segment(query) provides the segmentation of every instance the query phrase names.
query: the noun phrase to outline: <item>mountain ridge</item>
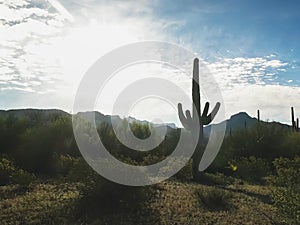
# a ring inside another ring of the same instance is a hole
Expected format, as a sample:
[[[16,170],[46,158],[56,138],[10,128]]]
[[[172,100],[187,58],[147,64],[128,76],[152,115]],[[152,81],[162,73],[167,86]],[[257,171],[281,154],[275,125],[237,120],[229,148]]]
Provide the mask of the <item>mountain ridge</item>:
[[[151,124],[155,128],[160,128],[163,126],[167,126],[168,130],[177,129],[181,129],[173,123],[161,123],[163,124],[154,123],[144,120],[137,119],[131,116],[122,118],[118,115],[106,115],[100,112],[96,111],[89,111],[81,112],[74,114],[69,113],[59,109],[44,109],[26,108],[24,109],[18,109],[0,110],[0,117],[11,115],[19,118],[26,117],[30,119],[37,117],[53,115],[53,116],[66,115],[72,116],[74,115],[78,115],[89,121],[91,121],[95,118],[96,125],[103,123],[111,124],[112,122],[119,123],[123,121],[123,119],[127,119],[130,124],[134,122],[145,124]],[[240,112],[233,115],[228,119],[215,125],[226,123],[226,130],[225,135],[229,135],[230,133],[243,128],[249,128],[253,126],[253,125],[257,123],[257,118],[251,117],[245,112]],[[209,136],[212,124],[208,126],[204,127],[204,132],[205,136]],[[267,123],[275,123],[286,127],[290,127],[290,125],[285,124],[278,122],[273,121],[269,122],[261,121]]]

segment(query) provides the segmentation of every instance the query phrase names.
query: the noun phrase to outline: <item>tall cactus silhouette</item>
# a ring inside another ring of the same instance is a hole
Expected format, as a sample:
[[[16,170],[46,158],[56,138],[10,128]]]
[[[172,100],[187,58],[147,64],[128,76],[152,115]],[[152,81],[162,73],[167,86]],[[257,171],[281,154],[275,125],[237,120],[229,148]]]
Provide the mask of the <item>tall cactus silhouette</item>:
[[[295,120],[294,111],[294,107],[291,107],[291,113],[292,125],[292,129],[293,131],[297,131],[297,125]]]
[[[181,122],[185,129],[189,130],[193,133],[195,126],[200,125],[198,141],[195,152],[193,156],[193,163],[192,168],[193,178],[197,181],[199,181],[201,177],[201,174],[198,168],[200,163],[203,152],[202,153],[204,142],[204,125],[210,124],[215,117],[220,107],[220,103],[218,102],[210,114],[208,114],[210,103],[206,102],[203,112],[201,114],[201,100],[200,96],[199,73],[199,58],[194,58],[193,69],[192,92],[193,105],[192,116],[189,110],[186,110],[185,115],[183,112],[182,105],[180,102],[178,105],[178,115]]]

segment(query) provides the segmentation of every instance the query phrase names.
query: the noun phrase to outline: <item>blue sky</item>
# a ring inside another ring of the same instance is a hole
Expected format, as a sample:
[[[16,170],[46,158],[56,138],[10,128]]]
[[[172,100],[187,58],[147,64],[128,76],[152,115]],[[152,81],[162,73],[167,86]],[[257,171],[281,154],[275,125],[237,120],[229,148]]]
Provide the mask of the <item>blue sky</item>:
[[[245,111],[254,117],[259,107],[263,119],[275,120],[286,122],[290,121],[289,106],[295,106],[297,117],[300,117],[300,26],[300,1],[244,1],[240,0],[216,1],[182,1],[174,0],[156,1],[86,0],[61,0],[59,5],[56,0],[47,1],[41,0],[0,0],[0,109],[21,108],[59,108],[69,112],[72,108],[75,93],[81,78],[95,60],[116,47],[133,42],[147,40],[156,40],[172,42],[187,48],[196,53],[205,61],[215,76],[223,93],[224,102],[227,117],[240,111]],[[146,103],[136,110],[134,116],[147,119],[152,116],[144,114],[143,107],[148,107]],[[177,84],[189,91],[190,80],[174,79]],[[174,121],[177,112],[170,109],[165,118],[169,122]],[[162,110],[160,109],[152,114],[159,115]],[[104,106],[101,111],[110,113]],[[154,67],[152,73],[161,69]],[[106,96],[108,103],[110,98]]]
[[[299,48],[299,37],[300,33],[299,26],[299,7],[298,3],[291,4],[287,1],[218,1],[205,1],[214,3],[208,5],[204,4],[199,1],[189,1],[190,5],[185,7],[181,4],[171,10],[166,7],[161,10],[160,15],[175,19],[177,15],[187,23],[175,33],[180,34],[188,33],[193,36],[193,40],[197,41],[197,36],[201,34],[199,28],[206,28],[213,33],[211,35],[207,34],[213,39],[211,41],[218,43],[216,47],[220,49],[222,56],[226,56],[226,50],[232,51],[234,56],[240,56],[239,48],[247,52],[247,56],[278,52],[278,54],[286,54],[291,57],[297,56],[290,52],[292,49]]]

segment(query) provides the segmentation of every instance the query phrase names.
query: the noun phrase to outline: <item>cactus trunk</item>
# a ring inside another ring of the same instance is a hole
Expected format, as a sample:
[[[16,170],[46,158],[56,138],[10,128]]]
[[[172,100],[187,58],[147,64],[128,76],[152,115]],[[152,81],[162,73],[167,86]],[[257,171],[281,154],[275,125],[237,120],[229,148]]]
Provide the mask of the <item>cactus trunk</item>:
[[[204,148],[204,125],[207,125],[211,123],[218,111],[220,107],[220,103],[218,102],[210,114],[208,114],[209,107],[209,103],[207,101],[203,111],[201,115],[201,100],[200,95],[199,74],[199,60],[194,58],[193,69],[192,92],[193,105],[192,116],[188,109],[184,115],[181,102],[178,105],[178,112],[179,118],[184,128],[192,132],[192,136],[195,131],[195,125],[199,124],[199,137],[196,137],[198,140],[196,148],[192,158],[193,159],[192,168],[192,173],[193,177],[197,182],[201,180],[202,174],[199,170],[199,165],[203,154]]]
[[[197,115],[197,116],[199,120],[200,129],[199,134],[200,135],[199,140],[202,140],[203,138],[203,125],[201,122],[200,115],[201,117],[201,101],[200,94],[199,75],[199,60],[197,59],[194,60],[193,69],[193,73],[192,88],[192,92],[193,106],[194,104],[193,111],[193,115]]]
[[[294,109],[295,108],[291,107],[291,111],[292,123],[292,130],[295,131],[296,129],[296,124],[294,114]]]

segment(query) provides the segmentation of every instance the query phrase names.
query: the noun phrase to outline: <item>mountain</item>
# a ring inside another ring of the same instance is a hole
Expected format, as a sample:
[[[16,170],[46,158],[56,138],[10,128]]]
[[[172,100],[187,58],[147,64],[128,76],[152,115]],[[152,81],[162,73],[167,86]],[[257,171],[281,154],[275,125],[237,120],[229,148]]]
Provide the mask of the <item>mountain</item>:
[[[251,127],[255,124],[257,123],[257,119],[255,118],[250,117],[246,112],[240,112],[240,113],[233,115],[228,119],[216,125],[224,125],[225,122],[226,124],[226,129],[225,134],[226,136],[230,134],[230,129],[232,133],[238,130],[242,129],[246,127],[250,128]],[[204,136],[208,137],[210,133],[211,129],[211,125],[204,127]]]
[[[254,126],[258,121],[257,122],[257,118],[253,117],[251,117],[245,112],[241,112],[231,116],[230,119],[227,120],[220,123],[220,124],[224,125],[222,124],[226,123],[226,127],[225,136],[227,136],[231,133],[230,132],[233,134],[241,129],[250,128]],[[291,126],[286,124],[283,124],[279,122],[274,122],[276,121],[269,122],[261,121],[261,123],[277,126],[281,127],[287,130],[291,130]],[[207,138],[209,136],[211,129],[211,125],[204,127],[204,134]]]
[[[237,114],[231,116],[230,119],[226,120],[226,135],[229,135],[231,129],[231,132],[234,132],[240,129],[249,128],[250,128],[258,122],[256,118],[251,117],[245,112],[241,112]]]
[[[16,109],[12,110],[0,110],[0,117],[6,117],[11,116],[19,118],[27,118],[33,121],[44,121],[57,116],[70,116],[72,115],[61,110],[55,109]],[[219,123],[223,125],[226,122],[226,131],[225,135],[229,135],[231,129],[232,133],[240,129],[249,128],[257,123],[257,119],[249,116],[246,112],[240,112],[240,113],[233,115],[227,120]],[[93,121],[94,117],[97,126],[103,123],[109,124],[113,123],[120,124],[123,120],[120,116],[116,115],[105,115],[99,112],[95,111],[89,111],[85,112],[80,112],[75,114],[89,121]],[[133,117],[129,117],[125,119],[131,124],[135,122],[142,124],[151,124],[152,126],[158,134],[164,134],[165,126],[167,129],[167,133],[179,128],[173,123],[158,124],[152,123],[146,120],[139,120]],[[210,133],[211,129],[211,125],[204,127],[204,135],[208,137]],[[288,129],[290,129],[290,126],[276,122],[262,122],[265,123],[271,123],[286,127]]]
[[[56,118],[63,116],[69,116],[69,114],[68,113],[61,110],[55,109],[14,109],[12,110],[0,110],[0,118],[6,118],[10,120],[23,119],[30,121],[30,126],[33,126],[37,124],[46,123],[52,121]]]
[[[112,123],[117,125],[122,123],[123,119],[119,116],[115,115],[109,116],[111,115],[105,115],[99,112],[93,111],[89,111],[85,112],[82,112],[75,114],[86,120],[92,123],[95,118],[96,127],[97,126],[101,125],[99,124],[105,123],[109,125],[113,124]],[[159,124],[148,122],[150,121],[144,120],[139,120],[135,118],[130,116],[130,117],[126,118],[129,124],[132,124],[136,122],[136,123],[145,125],[147,124],[151,125],[154,130],[155,134],[159,136],[164,136],[169,133],[176,129],[178,129],[174,123]]]
[[[80,112],[76,114],[78,116],[92,123],[92,122],[95,118],[95,122],[97,126],[101,124],[101,123],[105,123],[111,125],[112,123],[112,121],[117,123],[121,123],[122,121],[122,120],[119,116],[115,116],[105,115],[99,112],[95,111],[89,111],[85,112]]]
[[[33,109],[29,108],[27,109],[20,109],[4,110],[0,110],[0,117],[5,117],[10,115],[19,118],[39,116],[59,115],[68,115],[68,113],[61,110],[55,109]]]

